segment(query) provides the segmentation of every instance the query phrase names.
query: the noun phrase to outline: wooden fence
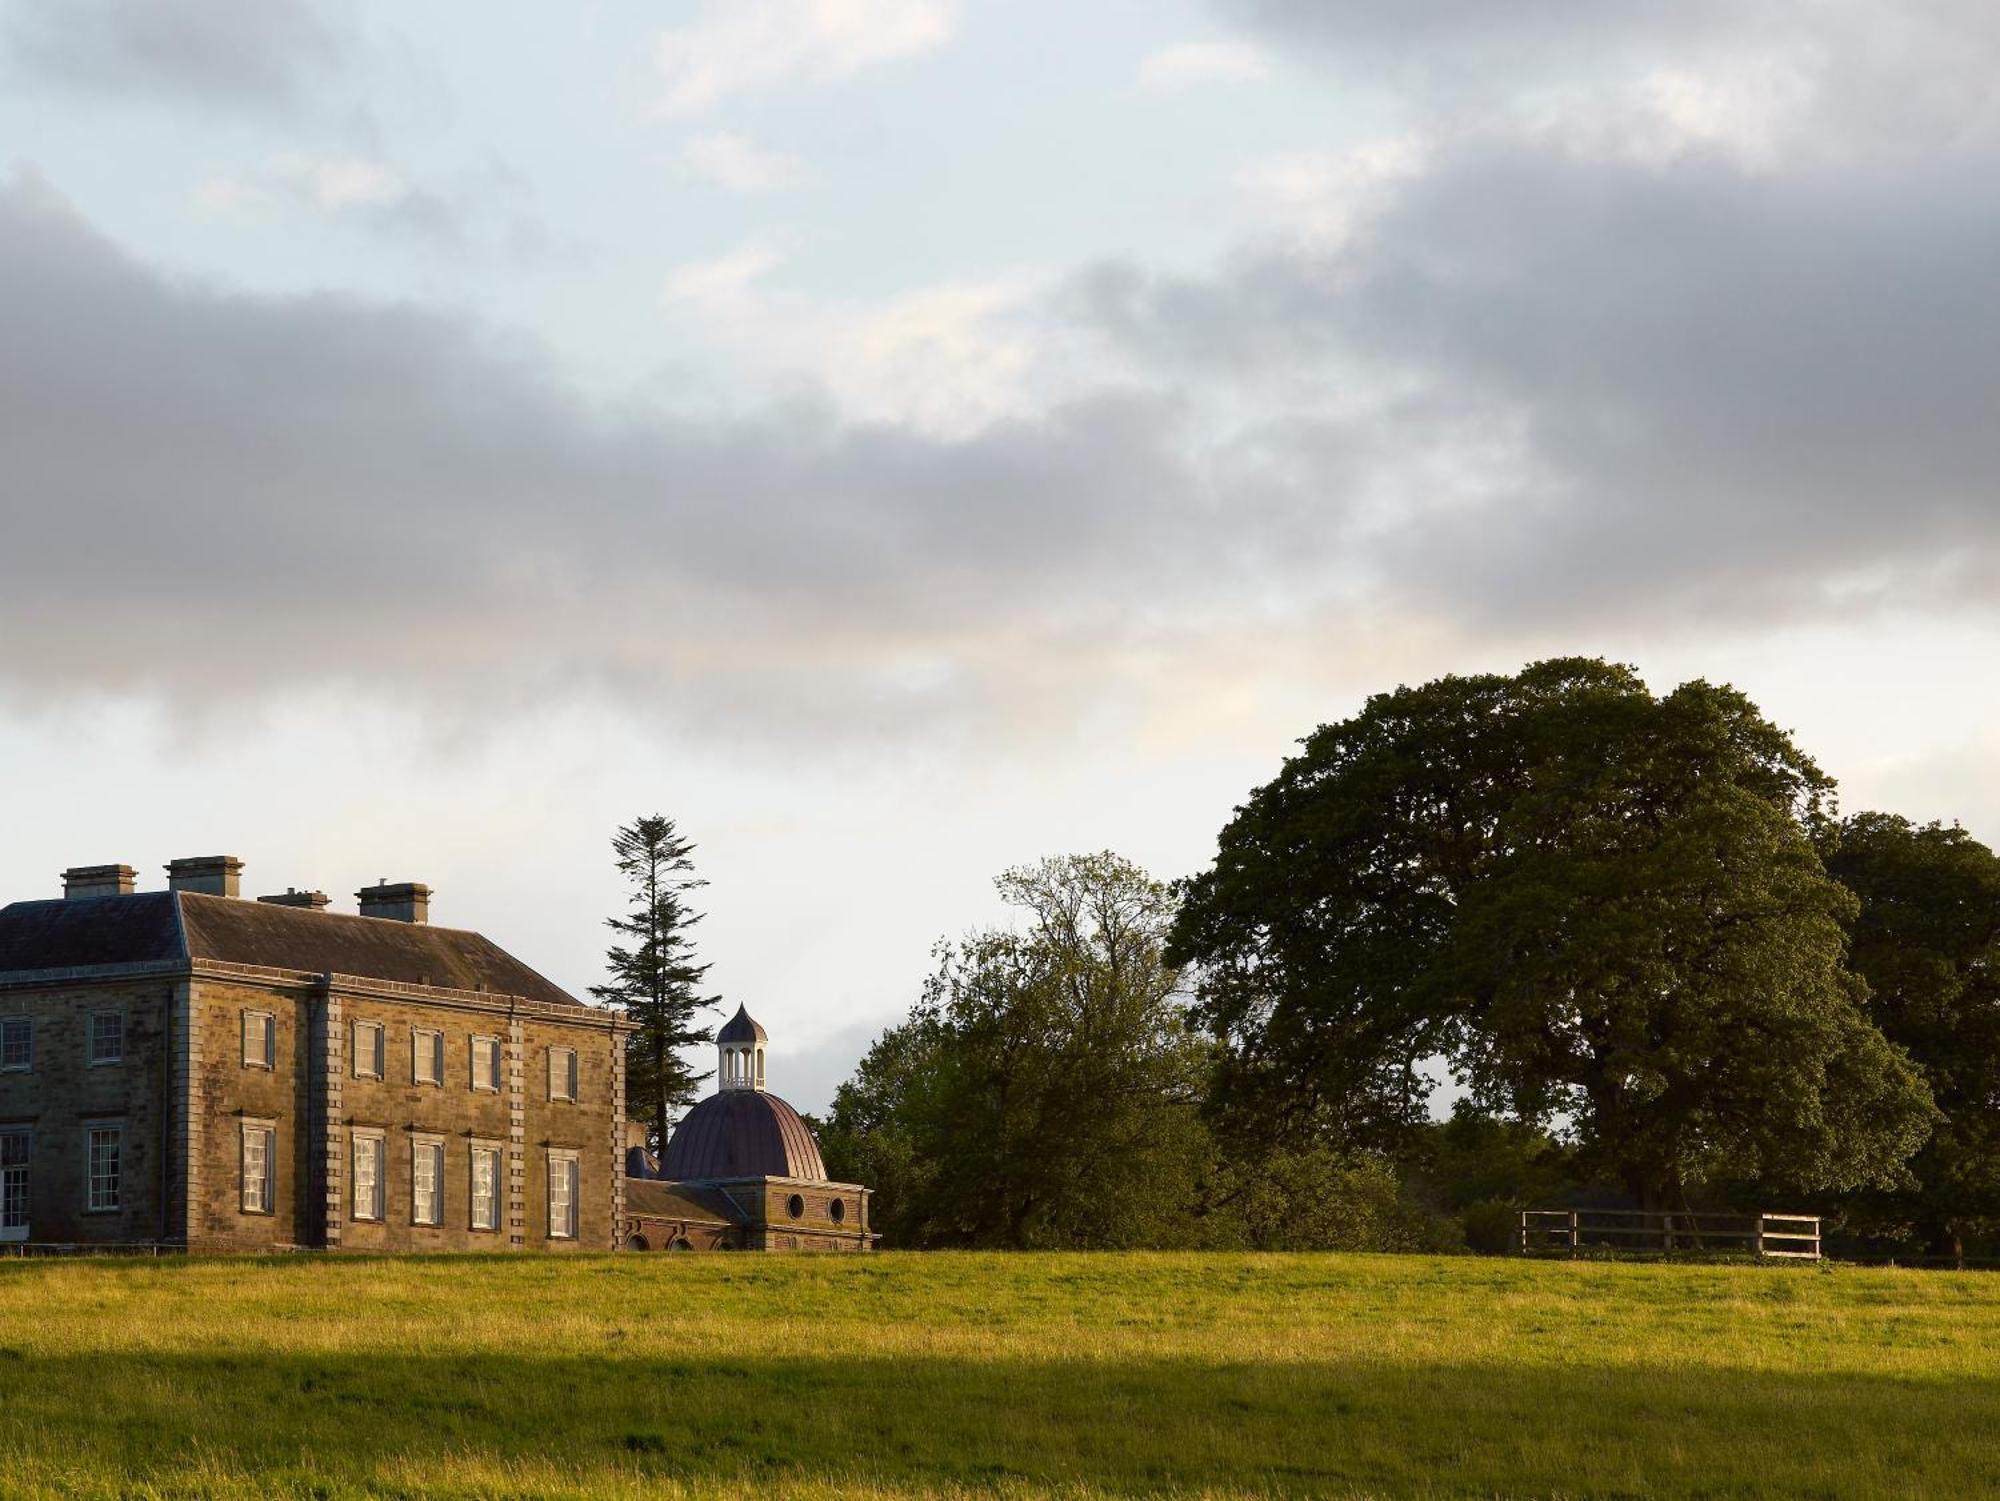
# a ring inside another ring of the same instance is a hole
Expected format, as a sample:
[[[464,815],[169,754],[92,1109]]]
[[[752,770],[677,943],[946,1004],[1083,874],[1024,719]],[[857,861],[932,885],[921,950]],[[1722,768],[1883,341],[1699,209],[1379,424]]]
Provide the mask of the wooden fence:
[[[1557,1253],[1575,1255],[1586,1250],[1752,1254],[1764,1258],[1821,1259],[1821,1229],[1819,1216],[1768,1212],[1741,1214],[1578,1209],[1522,1211],[1519,1223],[1519,1251],[1525,1255]]]

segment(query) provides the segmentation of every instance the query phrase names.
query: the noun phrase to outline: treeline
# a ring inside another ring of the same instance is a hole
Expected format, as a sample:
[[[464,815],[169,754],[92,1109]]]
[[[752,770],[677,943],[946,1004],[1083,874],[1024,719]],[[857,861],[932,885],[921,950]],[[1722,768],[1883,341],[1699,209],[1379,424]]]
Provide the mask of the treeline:
[[[885,1033],[838,1095],[822,1133],[830,1172],[876,1186],[876,1224],[898,1246],[1503,1249],[1517,1207],[1562,1202],[1822,1210],[1854,1244],[1889,1254],[1995,1254],[2000,1238],[2000,859],[1960,829],[1835,810],[1833,781],[1740,693],[1698,681],[1655,697],[1629,668],[1565,658],[1507,676],[1453,677],[1375,697],[1352,719],[1320,728],[1222,829],[1212,866],[1171,887],[1113,854],[1051,859],[998,880],[1019,921],[945,944],[909,1020]],[[1459,1097],[1448,1121],[1433,1119],[1435,1093],[1449,1080]]]

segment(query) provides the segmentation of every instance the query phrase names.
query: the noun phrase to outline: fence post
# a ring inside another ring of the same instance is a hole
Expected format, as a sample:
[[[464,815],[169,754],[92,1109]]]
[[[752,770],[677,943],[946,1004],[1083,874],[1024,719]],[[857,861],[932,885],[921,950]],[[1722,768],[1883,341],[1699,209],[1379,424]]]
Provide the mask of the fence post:
[[[1569,1213],[1569,1241],[1571,1258],[1574,1259],[1580,1247],[1579,1220],[1578,1210],[1572,1209]]]
[[[1764,1255],[1764,1232],[1766,1217],[1765,1212],[1759,1210],[1756,1214],[1753,1241],[1754,1254],[1761,1259]]]

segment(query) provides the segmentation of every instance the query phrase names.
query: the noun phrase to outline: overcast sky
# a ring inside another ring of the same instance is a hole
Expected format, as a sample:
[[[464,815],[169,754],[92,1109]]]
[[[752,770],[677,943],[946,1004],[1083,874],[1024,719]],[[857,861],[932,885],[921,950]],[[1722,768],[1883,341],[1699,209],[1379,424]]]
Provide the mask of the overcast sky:
[[[1167,877],[1201,866],[1230,810],[1311,729],[1395,683],[1575,652],[1630,660],[1659,688],[1700,675],[1745,689],[1841,780],[1844,803],[2000,830],[2000,9],[1987,0],[1090,0],[688,0],[522,7],[289,0],[0,0],[0,899],[53,895],[65,865],[127,861],[154,887],[171,856],[236,852],[253,892],[425,879],[437,921],[480,929],[577,992],[600,977],[614,825],[663,810],[699,842],[713,982],[773,1032],[772,1086],[814,1110],[918,990],[932,940],[999,917],[991,875],[1046,854],[1114,847]]]

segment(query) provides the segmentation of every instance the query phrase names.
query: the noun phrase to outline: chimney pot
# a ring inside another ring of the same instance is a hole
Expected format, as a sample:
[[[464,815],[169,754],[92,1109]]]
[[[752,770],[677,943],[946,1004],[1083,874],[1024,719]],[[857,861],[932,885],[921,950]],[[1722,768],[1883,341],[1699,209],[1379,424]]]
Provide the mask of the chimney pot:
[[[73,900],[134,894],[136,874],[131,866],[120,864],[73,867],[62,873],[64,900]]]
[[[234,898],[240,896],[240,876],[244,862],[230,854],[180,858],[170,862],[167,867],[169,890]]]
[[[322,910],[330,905],[330,897],[325,893],[314,890],[301,891],[294,888],[289,888],[282,894],[260,896],[257,900],[261,903],[317,911]]]
[[[427,924],[431,888],[421,883],[410,882],[394,883],[382,881],[371,887],[366,887],[357,892],[360,915],[417,924]]]

